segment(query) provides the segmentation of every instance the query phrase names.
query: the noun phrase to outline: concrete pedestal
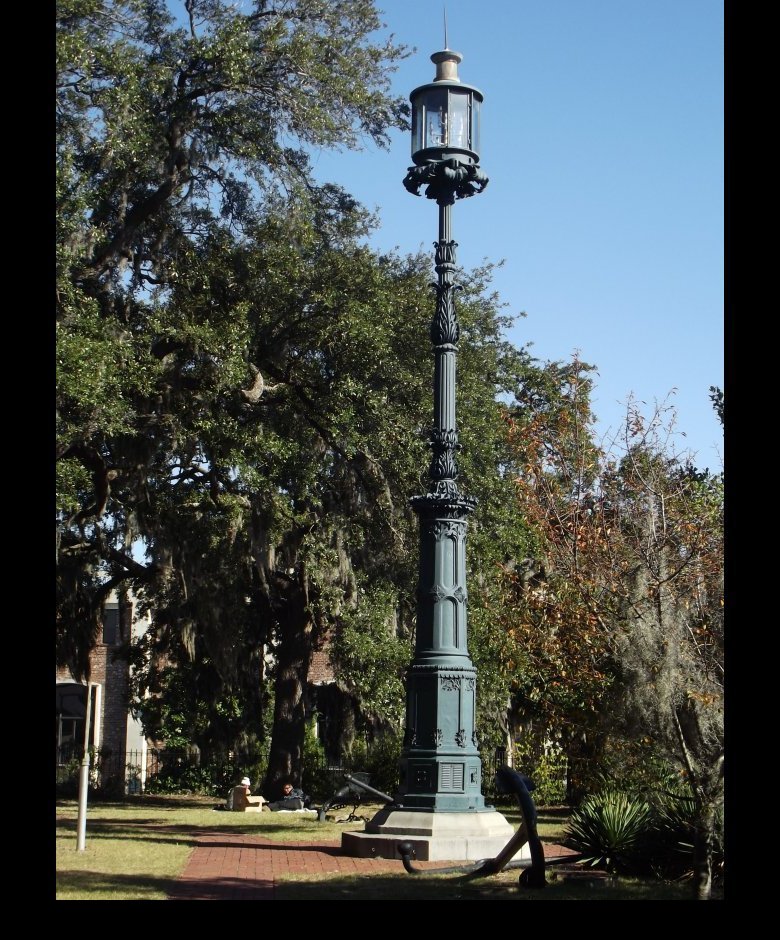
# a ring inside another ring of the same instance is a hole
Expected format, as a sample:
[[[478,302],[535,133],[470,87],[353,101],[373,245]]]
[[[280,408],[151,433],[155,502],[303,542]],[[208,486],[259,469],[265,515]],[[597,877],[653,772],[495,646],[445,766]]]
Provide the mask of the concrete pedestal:
[[[477,861],[496,857],[516,832],[503,815],[491,808],[479,812],[461,813],[434,812],[396,808],[384,808],[369,821],[364,832],[351,832],[342,834],[342,851],[354,857],[401,858],[396,845],[403,842],[412,843],[413,859],[424,861]],[[519,859],[531,858],[527,843],[514,858]]]

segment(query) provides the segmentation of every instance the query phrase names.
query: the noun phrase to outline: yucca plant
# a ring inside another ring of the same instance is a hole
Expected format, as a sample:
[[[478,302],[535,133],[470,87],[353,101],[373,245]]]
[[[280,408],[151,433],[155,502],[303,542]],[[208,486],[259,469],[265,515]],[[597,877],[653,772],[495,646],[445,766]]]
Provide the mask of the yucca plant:
[[[617,790],[605,790],[587,798],[579,808],[574,811],[566,831],[566,843],[583,854],[583,863],[592,867],[601,867],[612,873],[619,872],[632,872],[637,866],[640,845],[651,824],[651,808],[642,798],[634,798]]]

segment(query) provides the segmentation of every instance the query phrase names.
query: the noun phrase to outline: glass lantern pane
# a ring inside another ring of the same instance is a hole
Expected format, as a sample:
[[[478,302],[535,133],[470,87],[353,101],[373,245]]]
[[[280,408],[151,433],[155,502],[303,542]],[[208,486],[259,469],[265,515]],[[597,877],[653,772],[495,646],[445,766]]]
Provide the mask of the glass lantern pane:
[[[471,144],[470,149],[477,153],[481,152],[480,151],[481,115],[481,103],[475,94],[471,101]]]
[[[447,99],[446,92],[442,90],[435,90],[428,93],[425,98],[425,137],[424,144],[426,148],[447,146]]]
[[[411,149],[413,154],[422,149],[424,145],[423,142],[424,118],[424,102],[422,98],[418,98],[414,103],[412,114],[412,145]]]
[[[470,150],[469,139],[469,99],[470,95],[466,92],[451,90],[449,105],[450,118],[449,123],[449,146]]]

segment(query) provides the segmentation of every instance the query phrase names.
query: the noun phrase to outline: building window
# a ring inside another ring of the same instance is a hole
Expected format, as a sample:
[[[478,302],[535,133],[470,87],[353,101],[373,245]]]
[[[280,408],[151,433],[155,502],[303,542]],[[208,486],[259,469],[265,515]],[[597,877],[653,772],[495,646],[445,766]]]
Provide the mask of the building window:
[[[78,684],[66,684],[56,686],[56,748],[58,765],[66,764],[70,761],[82,758],[84,743],[84,725],[86,709],[86,686]]]
[[[116,645],[120,639],[119,620],[119,609],[116,607],[112,608],[106,607],[103,612],[103,625],[102,642],[107,645]]]

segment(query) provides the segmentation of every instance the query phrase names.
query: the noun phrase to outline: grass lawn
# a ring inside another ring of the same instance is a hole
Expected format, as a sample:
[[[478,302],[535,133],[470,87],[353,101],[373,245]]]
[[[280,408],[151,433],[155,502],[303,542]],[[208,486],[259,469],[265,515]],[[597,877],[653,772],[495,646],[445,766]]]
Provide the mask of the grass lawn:
[[[56,806],[57,827],[56,850],[56,896],[58,900],[165,900],[171,882],[182,872],[199,833],[227,829],[246,834],[258,834],[277,841],[338,840],[342,832],[363,829],[363,821],[349,823],[317,822],[316,818],[290,815],[218,812],[212,808],[220,802],[217,798],[197,796],[143,797],[114,802],[93,802],[88,805],[85,851],[77,851],[78,804],[73,800],[59,800]]]
[[[56,900],[166,900],[173,881],[183,870],[200,833],[229,830],[244,834],[256,834],[275,841],[338,841],[344,831],[363,830],[363,820],[318,822],[316,817],[272,814],[244,814],[214,811],[218,799],[198,796],[155,797],[147,796],[116,802],[92,802],[88,808],[85,851],[77,852],[77,801],[57,801]],[[276,882],[278,900],[408,900],[413,899],[450,900],[603,900],[690,899],[690,887],[624,878],[609,886],[591,887],[554,881],[554,868],[548,869],[548,888],[538,891],[518,889],[518,869],[510,869],[487,878],[471,880],[461,872],[438,875],[409,873],[322,877],[291,874]],[[567,819],[565,811],[539,811],[538,829],[543,841],[560,841]],[[520,820],[516,807],[499,807],[515,828]],[[380,807],[360,806],[356,811],[369,819]],[[349,809],[335,812],[336,820],[345,820]]]

